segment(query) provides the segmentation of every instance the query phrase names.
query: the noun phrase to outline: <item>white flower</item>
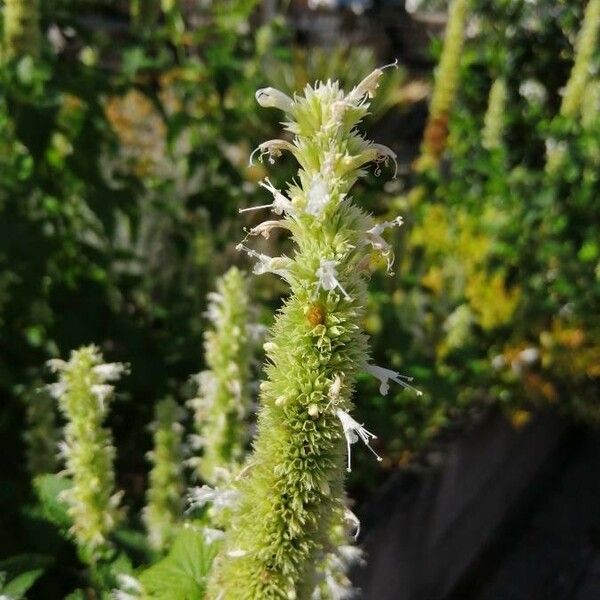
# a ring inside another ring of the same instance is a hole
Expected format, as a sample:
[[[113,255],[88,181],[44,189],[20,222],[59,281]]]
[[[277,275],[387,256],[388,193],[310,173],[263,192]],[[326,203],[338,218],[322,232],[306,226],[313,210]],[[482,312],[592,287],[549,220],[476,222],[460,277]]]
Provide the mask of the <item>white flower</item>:
[[[274,139],[261,143],[251,154],[249,160],[249,166],[252,166],[253,162],[253,158],[256,153],[260,153],[259,159],[262,163],[262,158],[264,155],[268,155],[268,159],[271,164],[275,163],[275,158],[279,158],[281,155],[283,150],[287,150],[294,153],[295,148],[291,143],[284,140]]]
[[[397,68],[398,64],[397,58],[394,62],[374,70],[361,81],[348,95],[345,100],[347,102],[353,105],[360,105],[365,100],[374,97],[379,84],[380,79],[385,68]]]
[[[374,451],[370,445],[370,439],[376,439],[376,436],[367,430],[347,413],[337,408],[336,414],[340,420],[346,440],[347,446],[347,471],[351,473],[351,445],[357,442],[359,437],[377,458],[378,461],[382,461],[382,458]]]
[[[200,508],[210,503],[217,509],[230,508],[234,506],[237,500],[239,494],[236,490],[228,489],[215,489],[205,484],[200,487],[191,488],[188,497],[189,510]]]
[[[391,380],[405,388],[413,390],[417,395],[421,396],[422,392],[411,385],[408,382],[413,380],[413,378],[398,373],[392,370],[373,365],[365,364],[365,370],[376,378],[380,380],[381,384],[379,390],[382,395],[387,395],[389,388],[389,380]]]
[[[119,587],[124,590],[142,593],[142,588],[141,584],[138,579],[128,574],[121,573],[117,575],[117,580]]]
[[[322,259],[321,258],[320,265],[316,272],[316,276],[318,277],[318,283],[321,288],[326,291],[331,291],[338,287],[346,299],[347,300],[352,300],[340,283],[337,278],[336,262],[332,260]]]
[[[394,261],[394,256],[390,245],[385,241],[381,235],[385,230],[385,229],[403,225],[403,218],[399,216],[391,221],[387,221],[374,225],[373,227],[366,231],[366,239],[368,243],[370,243],[375,250],[381,252],[382,256],[387,259],[387,270],[390,271]]]
[[[128,369],[126,364],[121,363],[105,363],[93,367],[93,372],[98,375],[101,380],[106,381],[115,381],[119,379],[122,374],[126,373]]]
[[[387,166],[390,160],[394,163],[394,171],[393,178],[395,178],[397,174],[398,169],[397,160],[397,155],[388,147],[384,145],[376,143],[374,143],[370,146],[378,153],[375,159],[376,167],[374,172],[375,176],[379,176],[381,173],[381,164]]]
[[[63,359],[54,358],[49,360],[45,362],[48,367],[53,373],[57,373],[61,371],[66,367],[67,363]]]
[[[271,230],[277,228],[289,229],[285,221],[281,220],[268,220],[252,228],[247,232],[249,236],[253,236],[262,235],[265,239],[269,239]]]
[[[97,399],[101,408],[104,409],[105,401],[109,398],[115,388],[111,385],[107,384],[96,384],[91,386],[91,392]]]
[[[539,359],[540,353],[538,349],[534,347],[529,347],[522,351],[518,355],[518,359],[522,362],[526,364],[533,364]]]
[[[322,214],[325,207],[330,200],[330,194],[325,180],[321,176],[317,176],[312,179],[307,195],[307,199],[306,212],[316,217],[320,217]]]
[[[276,214],[281,215],[285,212],[287,214],[292,214],[293,210],[292,203],[279,189],[275,188],[268,178],[264,178],[266,180],[259,182],[259,185],[268,191],[273,195],[274,200],[271,204],[261,205],[253,207],[249,207],[242,209],[238,209],[239,213],[247,212],[267,208],[271,208]]]
[[[292,111],[294,103],[292,99],[284,93],[272,87],[258,89],[255,95],[257,102],[263,107],[274,107],[288,113]]]
[[[114,589],[111,593],[113,600],[135,600],[141,597],[143,593],[143,589],[139,581],[133,576],[126,574],[117,574],[117,582],[119,586],[119,589]]]
[[[204,539],[207,544],[211,544],[218,540],[222,539],[225,535],[223,531],[216,529],[208,527],[203,527],[202,531]]]
[[[48,392],[52,397],[56,399],[60,399],[67,391],[68,387],[67,383],[64,381],[57,381],[59,382],[52,383],[47,385],[46,388]]]
[[[546,89],[544,85],[538,81],[533,79],[528,79],[520,84],[519,89],[519,94],[527,100],[527,102],[540,104],[544,103],[547,95]]]
[[[502,355],[498,355],[494,356],[491,362],[492,367],[496,370],[500,370],[506,366],[506,360],[504,356]]]
[[[345,520],[349,522],[354,528],[353,536],[356,541],[360,533],[361,525],[360,521],[356,515],[352,511],[346,507],[344,512],[344,516]],[[375,436],[372,437],[375,438]]]
[[[236,250],[245,252],[248,256],[259,259],[258,260],[253,269],[253,273],[259,275],[267,273],[273,273],[278,275],[287,280],[289,277],[289,273],[288,269],[292,261],[286,257],[271,257],[255,251],[241,243],[236,246]]]

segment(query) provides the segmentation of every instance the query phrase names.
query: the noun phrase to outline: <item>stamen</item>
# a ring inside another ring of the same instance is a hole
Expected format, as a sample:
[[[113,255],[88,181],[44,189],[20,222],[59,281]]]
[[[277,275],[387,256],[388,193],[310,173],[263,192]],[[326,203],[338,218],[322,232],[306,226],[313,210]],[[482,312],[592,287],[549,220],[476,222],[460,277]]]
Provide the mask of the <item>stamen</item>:
[[[387,395],[389,388],[389,380],[391,380],[405,388],[414,391],[418,396],[422,396],[422,392],[408,383],[407,382],[413,381],[413,377],[406,376],[392,370],[373,365],[365,364],[365,370],[378,379],[381,383],[379,390],[383,396]]]
[[[336,414],[340,420],[346,438],[347,452],[347,472],[351,472],[351,445],[357,442],[359,438],[376,457],[379,463],[383,460],[370,445],[370,439],[377,439],[377,436],[367,430],[347,413],[337,408]]]

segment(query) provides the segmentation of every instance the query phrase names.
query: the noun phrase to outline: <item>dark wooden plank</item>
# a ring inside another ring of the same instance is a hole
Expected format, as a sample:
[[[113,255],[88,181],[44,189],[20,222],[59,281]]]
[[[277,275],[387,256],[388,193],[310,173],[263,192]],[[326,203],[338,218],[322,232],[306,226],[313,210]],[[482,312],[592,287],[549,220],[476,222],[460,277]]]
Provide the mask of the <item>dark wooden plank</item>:
[[[434,600],[444,598],[475,561],[515,503],[559,444],[564,434],[564,425],[551,415],[538,415],[527,428],[516,432],[499,413],[494,413],[450,443],[445,451],[446,459],[442,467],[425,473],[420,477],[399,473],[390,483],[386,492],[376,500],[372,518],[366,522],[369,531],[364,541],[369,566],[356,573],[355,580],[362,590],[362,598],[382,600]]]

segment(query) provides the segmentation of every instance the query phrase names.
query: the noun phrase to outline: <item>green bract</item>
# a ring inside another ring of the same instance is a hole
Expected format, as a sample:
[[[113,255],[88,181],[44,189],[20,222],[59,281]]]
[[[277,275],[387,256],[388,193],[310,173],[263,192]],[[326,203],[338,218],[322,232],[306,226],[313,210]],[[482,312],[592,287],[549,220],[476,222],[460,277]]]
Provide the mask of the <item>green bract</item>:
[[[64,440],[60,444],[60,452],[65,461],[65,471],[72,481],[72,486],[63,492],[63,498],[69,507],[69,514],[73,522],[71,529],[83,559],[94,563],[108,544],[108,536],[115,526],[120,516],[119,505],[121,493],[114,493],[115,478],[113,465],[115,452],[110,431],[102,427],[114,389],[108,382],[118,380],[127,367],[119,363],[103,363],[102,355],[96,346],[91,345],[72,352],[69,362],[56,359],[49,361],[50,368],[59,374],[59,381],[48,386],[50,393],[58,399],[58,405],[67,422],[64,429]]]
[[[209,586],[208,598],[226,600],[308,599],[320,583],[317,566],[340,541],[331,535],[344,516],[343,475],[345,462],[350,470],[349,446],[360,438],[368,447],[373,436],[350,416],[355,374],[366,369],[381,380],[381,392],[387,393],[389,379],[408,386],[400,374],[368,364],[367,339],[361,328],[366,302],[365,276],[369,273],[370,252],[374,249],[384,254],[391,265],[393,252],[381,236],[384,228],[402,224],[400,218],[378,225],[349,199],[349,190],[368,163],[375,162],[377,174],[382,163],[395,162],[395,155],[390,149],[366,140],[355,128],[366,114],[384,70],[378,68],[347,94],[333,81],[305,87],[303,95],[292,98],[270,87],[256,92],[260,105],[279,108],[287,114],[286,128],[293,136],[293,141],[269,140],[255,150],[271,162],[285,150],[291,152],[301,166],[297,177],[284,194],[267,179],[262,185],[273,195],[273,203],[266,206],[283,219],[267,221],[249,230],[249,237],[261,235],[267,238],[274,227],[290,231],[295,249],[291,256],[270,257],[241,244],[237,247],[256,259],[255,274],[274,273],[289,283],[292,292],[277,317],[265,349],[268,357],[265,380],[261,385],[261,406],[254,451],[237,480],[239,499]]]

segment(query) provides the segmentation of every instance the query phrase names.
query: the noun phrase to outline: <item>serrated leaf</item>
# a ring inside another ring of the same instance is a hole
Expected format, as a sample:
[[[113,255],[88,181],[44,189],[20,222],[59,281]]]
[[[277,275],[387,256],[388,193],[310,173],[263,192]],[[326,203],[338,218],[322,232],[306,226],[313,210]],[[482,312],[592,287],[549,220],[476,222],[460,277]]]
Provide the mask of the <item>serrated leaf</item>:
[[[57,526],[63,531],[67,531],[73,523],[68,513],[68,507],[60,498],[60,494],[72,486],[70,479],[58,475],[48,474],[36,477],[33,482],[35,491],[41,506],[42,516]]]
[[[207,578],[216,552],[216,544],[206,544],[203,535],[197,530],[190,528],[184,528],[174,541],[172,548],[168,555],[159,562],[142,573],[139,578],[148,597],[154,600],[197,600],[203,598],[205,591]]]

